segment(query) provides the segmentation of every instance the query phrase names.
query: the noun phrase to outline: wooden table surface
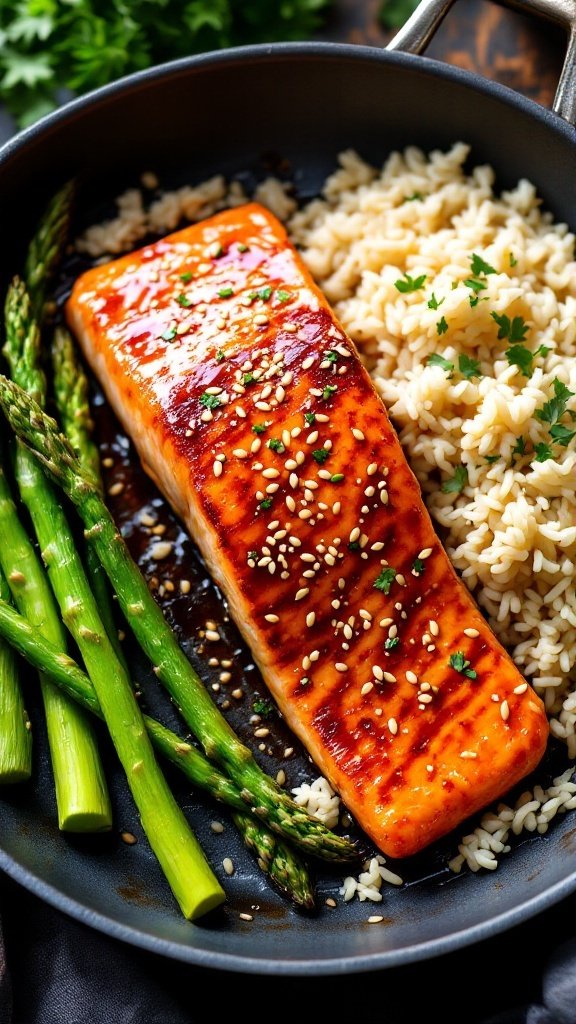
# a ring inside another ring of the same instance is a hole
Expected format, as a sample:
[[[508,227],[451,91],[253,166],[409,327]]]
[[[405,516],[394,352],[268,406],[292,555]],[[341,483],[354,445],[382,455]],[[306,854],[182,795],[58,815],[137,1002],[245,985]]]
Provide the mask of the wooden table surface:
[[[427,56],[471,71],[510,87],[547,107],[552,105],[564,57],[567,39],[563,30],[542,18],[525,15],[498,5],[490,0],[459,0],[448,14],[426,52]],[[363,45],[385,46],[395,33],[381,28],[378,14],[383,0],[333,0],[334,6],[321,38]]]

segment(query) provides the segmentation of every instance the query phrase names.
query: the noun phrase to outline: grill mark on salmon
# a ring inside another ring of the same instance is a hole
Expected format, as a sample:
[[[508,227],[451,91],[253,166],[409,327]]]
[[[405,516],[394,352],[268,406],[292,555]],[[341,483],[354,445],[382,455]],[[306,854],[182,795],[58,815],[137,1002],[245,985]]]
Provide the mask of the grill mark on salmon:
[[[415,854],[502,795],[537,766],[547,745],[548,723],[542,703],[500,645],[443,550],[395,432],[365,368],[279,222],[258,204],[245,204],[79,276],[66,306],[66,317],[120,421],[133,440],[143,464],[193,536],[284,717],[359,824],[384,853],[395,858]]]

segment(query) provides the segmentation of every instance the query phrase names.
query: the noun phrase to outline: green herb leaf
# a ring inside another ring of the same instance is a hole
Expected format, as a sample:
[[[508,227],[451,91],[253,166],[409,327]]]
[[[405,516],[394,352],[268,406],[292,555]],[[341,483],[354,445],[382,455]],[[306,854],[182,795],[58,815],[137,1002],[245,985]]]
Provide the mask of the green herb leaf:
[[[261,424],[257,423],[252,425],[252,431],[257,434],[261,434],[264,433],[267,428],[265,424]]]
[[[333,474],[330,478],[330,482],[336,484],[340,483],[344,481],[345,477],[343,473],[335,473],[337,474]]]
[[[228,298],[234,295],[234,289],[230,286],[226,286],[219,288],[217,293],[219,298]]]
[[[258,552],[254,549],[247,552],[247,560],[256,561],[257,561],[258,557]]]
[[[403,203],[416,201],[420,201],[424,199],[424,194],[418,191],[416,191],[410,195],[404,196]]]
[[[315,413],[311,412],[306,412],[304,415],[304,419],[306,424],[310,426],[311,425],[315,422]]]
[[[217,363],[221,363],[225,358],[225,354],[223,350],[219,349],[216,353],[215,358]]]
[[[256,698],[251,705],[254,712],[264,718],[268,718],[273,714],[275,709],[274,705],[271,701],[264,698]]]
[[[324,447],[319,449],[313,450],[312,455],[315,461],[319,464],[324,464],[330,456],[330,451]]]
[[[566,410],[567,402],[574,394],[556,377],[553,382],[554,398],[545,403],[543,407],[535,411],[535,415],[539,420],[553,424],[557,422],[562,416]]]
[[[506,314],[499,315],[496,311],[492,311],[491,316],[497,324],[499,328],[498,335],[498,340],[507,339],[512,343],[524,341],[529,327],[521,316],[514,317],[512,321]]]
[[[395,569],[391,567],[383,569],[373,584],[374,588],[375,588],[387,595],[390,593],[391,585],[395,580],[397,573]]]
[[[244,243],[238,243],[237,247],[237,251],[240,253],[244,253],[248,251],[249,251],[249,247]]]
[[[560,423],[558,423],[551,426],[550,431],[550,435],[554,441],[565,448],[576,435],[576,430],[571,430],[566,426]]]
[[[384,643],[384,649],[388,651],[393,649],[399,645],[400,640],[397,636],[392,638],[390,637],[387,638]]]
[[[337,385],[328,385],[323,388],[322,394],[322,399],[327,400],[334,395],[338,389]]]
[[[289,301],[292,296],[290,292],[280,289],[276,291],[276,296],[277,300],[281,303],[285,303]]]
[[[256,382],[256,378],[254,376],[251,372],[243,373],[242,383],[245,388]]]
[[[259,509],[263,510],[267,510],[271,507],[272,503],[272,498],[264,498],[259,504]]]
[[[437,300],[433,292],[430,298],[427,303],[428,308],[436,311],[445,300],[444,298]]]
[[[467,484],[468,482],[468,471],[466,467],[462,465],[456,467],[455,472],[453,477],[443,482],[441,489],[445,493],[461,493]]]
[[[488,456],[484,456],[486,462],[490,464],[492,464],[499,461],[501,457],[500,455],[486,455]]]
[[[202,406],[206,409],[213,410],[221,406],[221,402],[218,396],[204,392],[200,397],[199,401]]]
[[[191,301],[187,295],[183,294],[178,295],[176,300],[181,307],[187,308],[191,306]]]
[[[180,280],[184,283],[187,283],[191,281],[193,276],[192,272],[188,271],[179,275]]]
[[[266,442],[266,446],[270,449],[280,454],[281,454],[285,451],[285,447],[281,440],[275,438],[271,438]]]
[[[470,260],[472,274],[476,277],[482,274],[484,275],[488,275],[497,273],[496,269],[486,263],[480,255],[473,253],[473,254]]]
[[[461,674],[471,679],[476,679],[477,675],[476,671],[470,668],[470,662],[461,651],[458,651],[450,655],[449,662],[449,666],[451,667]]]
[[[336,364],[339,358],[339,354],[334,350],[329,350],[324,352],[323,359],[328,361],[329,363]]]
[[[487,285],[485,281],[475,278],[469,278],[464,281],[465,286],[469,288],[476,293],[480,293],[479,292],[487,289]],[[476,294],[476,303],[478,300],[478,295]]]
[[[471,380],[482,377],[482,375],[479,362],[465,354],[460,354],[458,360],[458,367],[459,371],[467,380]]]
[[[432,366],[439,366],[449,374],[454,370],[454,364],[442,356],[438,353],[432,353],[427,360],[427,365]]]
[[[514,267],[517,265],[518,261],[515,256],[511,253],[509,255],[509,263],[510,267]]]
[[[516,365],[524,376],[530,377],[533,371],[533,354],[522,345],[515,345],[505,351],[505,353],[510,365]]]
[[[436,325],[437,334],[442,335],[448,331],[448,323],[443,315]]]
[[[400,293],[410,293],[419,290],[425,283],[427,276],[426,274],[421,275],[416,278],[412,278],[408,273],[405,273],[403,278],[396,280],[395,286]]]
[[[521,436],[517,438],[516,443],[513,448],[511,454],[513,457],[516,456],[523,457],[526,453],[526,442],[525,437]]]
[[[418,576],[423,575],[425,571],[425,562],[421,559],[417,557],[413,560],[412,569],[413,573]]]
[[[551,459],[554,457],[550,446],[544,443],[538,443],[535,447],[535,461],[541,463]]]
[[[164,340],[168,342],[173,341],[176,337],[176,327],[169,327],[161,336],[162,340]]]

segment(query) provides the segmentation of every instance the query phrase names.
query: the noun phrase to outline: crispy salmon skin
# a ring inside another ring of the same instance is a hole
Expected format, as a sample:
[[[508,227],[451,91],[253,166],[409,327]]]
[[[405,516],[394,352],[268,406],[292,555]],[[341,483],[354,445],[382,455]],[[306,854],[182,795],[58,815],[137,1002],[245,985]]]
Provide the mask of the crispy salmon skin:
[[[535,768],[545,751],[549,729],[543,704],[495,637],[443,550],[387,413],[357,353],[279,223],[266,209],[252,202],[179,231],[122,258],[86,271],[77,279],[66,307],[67,321],[149,474],[185,523],[223,594],[280,710],[361,827],[384,853],[395,858],[415,854],[500,796]]]

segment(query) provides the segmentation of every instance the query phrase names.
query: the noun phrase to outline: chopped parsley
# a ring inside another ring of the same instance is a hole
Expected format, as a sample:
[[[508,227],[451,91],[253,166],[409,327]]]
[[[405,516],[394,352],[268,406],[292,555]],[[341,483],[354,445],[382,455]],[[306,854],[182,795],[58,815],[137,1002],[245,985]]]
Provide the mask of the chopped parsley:
[[[221,406],[221,402],[218,396],[204,392],[200,397],[199,401],[202,406],[206,409],[212,410]]]
[[[418,191],[416,191],[410,195],[404,197],[403,201],[404,203],[409,202],[416,201],[420,201],[424,199],[424,194]]]
[[[476,295],[476,300],[475,305],[478,301],[478,293],[483,290],[487,288],[486,282],[482,280],[477,278],[472,277],[468,278],[464,281],[465,286],[471,289]]]
[[[513,448],[511,454],[513,457],[516,456],[523,457],[526,453],[526,441],[523,436],[519,436],[516,441],[516,443]]]
[[[427,277],[426,273],[415,278],[411,277],[408,273],[404,272],[404,277],[395,281],[395,286],[400,293],[410,293],[419,290],[425,283]]]
[[[259,509],[263,510],[267,510],[271,507],[272,503],[272,498],[269,497],[264,499],[259,503]]]
[[[247,559],[249,560],[256,561],[258,558],[258,554],[257,550],[249,550],[247,553]]]
[[[448,323],[443,315],[440,320],[436,324],[437,335],[442,335],[448,331]]]
[[[237,247],[237,251],[240,253],[244,253],[248,251],[249,251],[249,246],[244,243],[238,243]]]
[[[274,712],[275,708],[272,702],[263,698],[256,698],[252,704],[252,708],[255,713],[265,718],[270,717]]]
[[[461,493],[468,482],[468,471],[466,467],[462,465],[456,467],[455,472],[453,477],[443,482],[441,489],[444,493]]]
[[[310,426],[311,425],[315,422],[315,413],[313,412],[307,412],[305,413],[304,414],[304,419],[306,424]]]
[[[330,478],[330,482],[335,484],[343,482],[345,478],[343,473],[335,473],[337,474],[333,474]]]
[[[164,340],[168,342],[174,340],[176,336],[176,327],[172,326],[167,329],[161,336],[162,340]]]
[[[432,366],[438,366],[450,374],[454,369],[454,364],[442,356],[438,353],[432,353],[427,360],[427,365]]]
[[[510,267],[514,267],[517,265],[518,261],[516,257],[511,253],[509,255],[509,263]]]
[[[433,292],[430,298],[427,303],[428,308],[436,311],[439,307],[445,300],[444,298],[437,300]]]
[[[479,362],[465,354],[460,354],[458,358],[458,370],[467,380],[471,380],[474,378],[480,378],[482,375]]]
[[[265,286],[257,290],[249,292],[248,298],[253,301],[260,298],[263,302],[269,300],[272,294],[272,290],[271,286]]]
[[[449,662],[449,666],[456,670],[456,671],[470,679],[477,679],[477,672],[470,667],[470,662],[461,651],[458,651],[450,655]]]
[[[322,399],[327,400],[338,390],[337,385],[326,385],[322,392]]]
[[[265,432],[266,428],[267,430],[266,424],[261,424],[257,423],[252,425],[252,431],[257,434],[261,434]]]
[[[425,570],[425,562],[421,559],[417,557],[414,561],[412,565],[412,570],[415,575],[420,576],[424,574]]]
[[[558,422],[566,411],[567,401],[575,395],[556,377],[553,382],[554,394],[554,398],[545,403],[543,407],[535,411],[535,416],[542,422],[550,423],[552,425]],[[572,413],[570,418],[575,418]]]
[[[325,463],[329,457],[330,453],[329,450],[323,447],[319,449],[313,450],[312,455],[314,459],[317,463],[321,465]]]
[[[333,364],[337,363],[339,358],[339,354],[334,350],[329,350],[324,353],[323,358],[329,362]]]
[[[223,350],[221,349],[220,349],[216,352],[215,359],[217,363],[221,363],[225,358],[225,354]]]
[[[490,464],[492,464],[500,460],[500,456],[501,455],[497,454],[495,455],[490,455],[484,456],[486,462]]]
[[[397,637],[388,637],[384,643],[384,649],[387,651],[391,650],[398,646],[401,640]]]
[[[225,286],[220,288],[217,293],[219,298],[228,298],[234,295],[234,289],[230,286]]]
[[[484,261],[477,253],[473,253],[470,261],[472,273],[475,277],[482,274],[485,275],[493,274],[497,273],[496,269]]]
[[[391,585],[395,580],[397,573],[395,569],[391,567],[389,567],[382,570],[380,574],[375,581],[373,585],[375,588],[387,595],[390,593]]]
[[[491,315],[492,319],[496,322],[499,328],[497,336],[499,340],[506,339],[513,343],[519,342],[521,343],[525,341],[525,336],[528,330],[528,326],[521,316],[514,317],[512,320],[505,314],[501,315],[492,310]]]
[[[506,350],[506,356],[510,365],[516,365],[524,376],[531,377],[533,370],[533,360],[538,356],[545,356],[549,351],[548,347],[542,345],[533,353],[524,347],[524,345],[517,344]]]
[[[243,374],[242,383],[245,388],[256,382],[256,378],[254,376],[251,372],[248,372]]]
[[[188,296],[184,294],[178,295],[176,300],[181,307],[187,308],[191,306],[191,301]]]
[[[289,301],[292,296],[291,293],[281,289],[276,290],[276,297],[279,302],[282,303]]]
[[[359,541],[353,541],[348,543],[348,549],[351,551],[355,551],[360,550],[360,546]]]
[[[477,305],[478,305],[479,300],[479,296],[477,295],[470,295],[469,298],[470,307],[473,308]]]
[[[563,424],[558,423],[551,426],[550,431],[550,435],[554,441],[565,448],[576,435],[576,430],[571,430]]]
[[[281,454],[285,451],[285,447],[281,440],[274,438],[270,438],[266,443],[267,447],[280,454]]]
[[[193,276],[192,272],[190,270],[179,275],[180,280],[185,283],[187,283],[191,281]]]
[[[553,458],[553,454],[550,446],[542,442],[537,444],[534,449],[535,453],[535,461],[541,463]]]

